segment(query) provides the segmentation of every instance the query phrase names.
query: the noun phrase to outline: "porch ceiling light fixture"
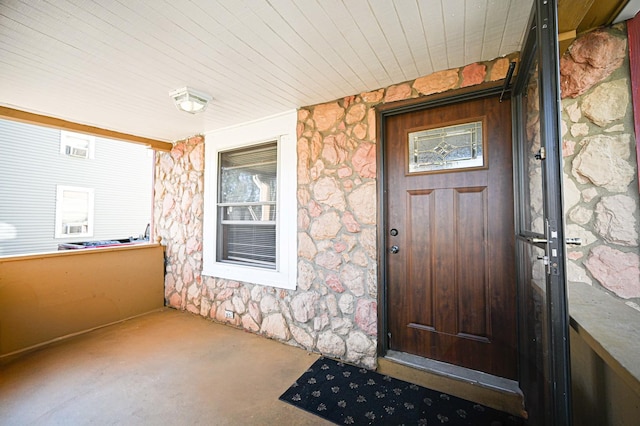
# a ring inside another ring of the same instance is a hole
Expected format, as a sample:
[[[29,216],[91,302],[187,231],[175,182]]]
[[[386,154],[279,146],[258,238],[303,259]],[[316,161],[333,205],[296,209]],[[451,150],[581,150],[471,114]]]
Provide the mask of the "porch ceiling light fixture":
[[[202,112],[206,109],[208,102],[212,100],[211,96],[203,92],[198,91],[188,87],[185,87],[180,89],[170,92],[170,96],[179,110],[194,114]]]

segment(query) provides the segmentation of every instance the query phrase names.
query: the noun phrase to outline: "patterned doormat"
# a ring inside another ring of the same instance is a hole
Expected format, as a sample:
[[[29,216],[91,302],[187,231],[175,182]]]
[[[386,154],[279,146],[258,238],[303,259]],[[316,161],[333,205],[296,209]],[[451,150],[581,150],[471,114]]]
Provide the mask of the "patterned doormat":
[[[384,375],[327,358],[321,357],[286,391],[281,395],[279,399],[337,424],[370,425],[484,425],[491,426],[524,425],[524,420],[500,411],[459,398]]]

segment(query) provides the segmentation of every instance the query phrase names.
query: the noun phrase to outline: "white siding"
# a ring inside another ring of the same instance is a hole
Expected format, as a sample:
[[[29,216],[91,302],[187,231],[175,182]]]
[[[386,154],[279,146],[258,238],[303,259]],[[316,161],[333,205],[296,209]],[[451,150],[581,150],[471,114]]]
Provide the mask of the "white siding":
[[[77,237],[55,239],[56,185],[63,185],[95,188],[95,217],[94,236],[84,237],[80,241],[112,239],[121,239],[142,234],[151,217],[152,199],[152,178],[153,168],[151,151],[143,146],[100,138],[95,139],[95,154],[93,159],[73,158],[60,153],[60,131],[22,123],[0,120],[0,255],[7,255],[55,251],[59,243],[79,241]]]

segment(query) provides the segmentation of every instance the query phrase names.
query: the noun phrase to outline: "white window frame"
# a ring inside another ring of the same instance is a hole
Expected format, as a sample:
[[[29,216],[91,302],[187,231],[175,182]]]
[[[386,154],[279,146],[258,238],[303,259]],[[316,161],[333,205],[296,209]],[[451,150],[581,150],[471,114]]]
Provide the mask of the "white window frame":
[[[203,245],[203,275],[287,289],[295,289],[297,276],[297,214],[296,197],[297,179],[296,134],[297,112],[295,110],[248,123],[214,131],[205,134],[205,169]],[[217,232],[218,162],[220,152],[266,143],[274,140],[278,141],[278,158],[277,225],[277,260],[275,270],[247,265],[241,265],[217,261]]]
[[[93,236],[94,230],[94,213],[95,203],[94,188],[59,185],[57,186],[56,201],[55,232],[55,239],[67,239],[71,238],[76,239]],[[87,222],[87,232],[81,233],[75,233],[71,234],[63,232],[63,196],[65,191],[84,192],[88,194]]]
[[[60,154],[62,154],[69,157],[81,159],[95,159],[95,137],[90,135],[79,133],[66,131],[62,130],[60,134]],[[70,151],[76,149],[87,149],[88,152],[86,156],[81,156],[75,155]]]

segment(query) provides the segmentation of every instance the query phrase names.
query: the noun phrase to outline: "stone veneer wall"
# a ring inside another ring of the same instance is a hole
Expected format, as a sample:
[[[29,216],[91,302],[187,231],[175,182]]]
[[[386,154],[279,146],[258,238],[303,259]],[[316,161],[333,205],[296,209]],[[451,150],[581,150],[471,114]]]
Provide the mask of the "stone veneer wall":
[[[165,247],[165,301],[168,306],[200,314],[200,302],[202,290],[202,249],[204,174],[204,138],[200,135],[177,143],[169,154],[158,152],[156,156],[154,194],[154,220],[155,236]]]
[[[202,220],[204,173],[203,137],[196,137],[177,143],[170,153],[160,153],[156,159],[155,218],[156,235],[167,248],[165,296],[167,305],[297,346],[372,368],[376,366],[377,320],[376,154],[376,120],[374,107],[379,104],[424,96],[504,78],[514,56],[439,72],[404,83],[318,105],[301,108],[298,113],[297,167],[298,201],[298,275],[296,290],[284,290],[254,284],[202,276]],[[224,318],[226,309],[235,312],[234,319]]]
[[[563,143],[566,225],[567,237],[581,237],[584,245],[575,247],[568,246],[569,282],[582,282],[600,287],[625,300],[628,305],[640,311],[640,255],[638,235],[640,203],[638,193],[638,166],[636,162],[632,103],[631,97],[629,64],[625,26],[620,25],[590,33],[576,40],[561,60],[561,83],[563,102]]]

